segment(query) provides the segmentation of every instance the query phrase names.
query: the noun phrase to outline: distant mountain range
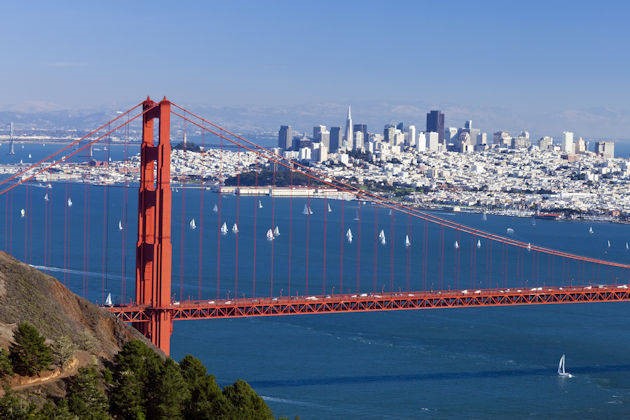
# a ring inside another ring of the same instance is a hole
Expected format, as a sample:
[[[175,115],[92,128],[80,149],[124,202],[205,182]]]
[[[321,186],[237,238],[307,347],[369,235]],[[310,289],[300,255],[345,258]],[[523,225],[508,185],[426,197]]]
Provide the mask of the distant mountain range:
[[[573,131],[576,135],[595,139],[606,138],[617,139],[630,137],[630,111],[602,107],[569,109],[553,112],[531,109],[518,112],[506,107],[467,106],[450,104],[439,107],[424,102],[411,102],[405,103],[365,101],[358,103],[323,102],[288,106],[222,106],[180,103],[186,108],[232,130],[245,134],[275,136],[280,125],[289,124],[298,132],[311,133],[313,125],[344,126],[348,105],[352,105],[353,123],[367,123],[370,132],[381,132],[385,124],[403,121],[405,125],[415,124],[419,131],[425,129],[426,113],[432,109],[441,109],[445,114],[446,126],[462,127],[466,120],[473,120],[473,125],[490,134],[501,129],[516,133],[526,129],[534,139],[544,135],[560,136],[563,131]],[[67,110],[53,104],[42,102],[30,102],[7,107],[0,111],[0,133],[6,133],[9,123],[13,122],[16,130],[90,130],[115,116],[117,111],[126,109],[132,105],[114,107],[110,105],[95,109]],[[182,127],[184,123],[175,121],[175,127]]]

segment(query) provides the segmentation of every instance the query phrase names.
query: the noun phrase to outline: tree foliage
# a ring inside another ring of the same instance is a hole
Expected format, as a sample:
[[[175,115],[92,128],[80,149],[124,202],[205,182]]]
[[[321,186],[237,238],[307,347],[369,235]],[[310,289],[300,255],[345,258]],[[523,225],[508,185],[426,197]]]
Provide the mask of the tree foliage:
[[[9,353],[5,350],[4,349],[0,349],[0,377],[5,377],[3,376],[11,375],[13,372],[13,367],[11,361],[9,357]]]
[[[52,352],[50,347],[45,344],[45,339],[34,326],[26,322],[21,322],[14,334],[14,343],[10,344],[9,355],[10,359],[13,365],[13,370],[20,375],[34,375],[49,367],[52,362]]]
[[[106,394],[100,386],[100,375],[96,368],[90,367],[88,368],[81,368],[78,373],[68,381],[67,396],[68,407],[71,412],[80,418],[101,419],[105,419],[109,418],[108,411],[108,400]]]

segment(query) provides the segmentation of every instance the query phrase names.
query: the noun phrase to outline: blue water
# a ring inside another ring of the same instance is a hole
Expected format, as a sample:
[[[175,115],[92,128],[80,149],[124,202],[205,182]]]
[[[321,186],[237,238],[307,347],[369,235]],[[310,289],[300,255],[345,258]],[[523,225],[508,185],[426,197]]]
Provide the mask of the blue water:
[[[200,358],[224,385],[242,377],[249,381],[278,415],[298,415],[302,418],[413,418],[422,416],[511,417],[619,417],[630,414],[630,303],[598,304],[322,315],[234,320],[176,322],[171,353],[177,360],[189,352]],[[350,202],[311,200],[312,217],[301,214],[306,200],[260,198],[263,208],[258,209],[258,198],[215,195],[207,190],[180,189],[174,193],[173,224],[173,299],[263,295],[368,292],[448,288],[515,287],[576,284],[629,283],[628,272],[553,259],[523,250],[508,250],[483,240],[481,249],[476,247],[476,239],[441,229],[377,207]],[[0,198],[0,247],[35,265],[44,267],[78,293],[100,303],[109,291],[117,302],[132,298],[135,257],[137,192],[135,188],[55,184],[51,190],[29,185]],[[504,235],[510,226],[516,239],[586,255],[628,263],[630,258],[624,242],[630,242],[630,226],[605,223],[559,222],[488,215],[486,222],[477,214],[437,214],[450,219]],[[555,373],[561,354],[567,353],[567,368],[576,378],[560,380]],[[229,228],[237,221],[240,233],[221,236],[218,229],[225,220]],[[266,229],[277,224],[282,234],[270,244],[265,239]],[[386,233],[387,246],[378,245],[376,238],[381,228]],[[343,235],[349,226],[353,230],[354,242],[348,245]],[[409,250],[403,247],[405,234],[413,241]],[[190,230],[188,223],[194,216],[198,229]],[[19,209],[27,209],[26,218],[20,218]],[[334,212],[325,212],[328,202]]]

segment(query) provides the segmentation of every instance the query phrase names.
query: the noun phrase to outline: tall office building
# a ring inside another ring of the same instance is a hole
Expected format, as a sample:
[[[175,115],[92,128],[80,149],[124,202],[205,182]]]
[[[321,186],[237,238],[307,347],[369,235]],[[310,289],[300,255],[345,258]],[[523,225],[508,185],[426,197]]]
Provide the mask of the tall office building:
[[[367,124],[354,124],[353,127],[353,131],[354,133],[358,132],[362,132],[364,141],[365,143],[369,139],[369,135],[367,129]]]
[[[383,139],[383,141],[388,142],[393,142],[396,130],[396,127],[392,124],[388,124],[384,126]]]
[[[407,145],[410,146],[414,146],[416,143],[416,129],[415,125],[410,125],[408,128]]]
[[[330,144],[330,132],[327,130],[325,125],[318,125],[320,126],[315,126],[313,129],[313,141],[325,145],[327,149],[329,148]]]
[[[284,150],[289,150],[292,146],[292,138],[293,138],[291,126],[282,125],[280,128],[278,135],[278,147]]]
[[[433,132],[430,132],[426,133],[426,149],[430,151],[435,151],[439,150],[439,133]]]
[[[428,113],[427,112],[426,132],[434,132],[438,133],[438,139],[439,143],[443,144],[444,142],[445,127],[444,124],[444,115],[441,111],[437,110],[433,110]]]
[[[339,127],[331,127],[330,130],[330,138],[329,151],[332,153],[337,153],[342,143],[341,142],[341,128]]]
[[[345,135],[344,142],[345,140],[344,148],[349,150],[352,146],[353,140],[353,129],[351,113],[351,108],[349,105],[348,110],[348,111],[345,130]]]
[[[563,132],[562,151],[566,153],[573,154],[574,152],[574,133],[572,132],[565,132],[567,131]]]
[[[403,122],[399,122],[396,126],[396,129],[401,130],[399,131],[404,132],[404,124]]]
[[[596,142],[595,148],[595,152],[599,155],[605,158],[614,158],[614,142],[612,141],[598,141],[600,142]]]
[[[420,152],[422,152],[426,150],[426,136],[424,132],[420,132],[418,135],[416,142],[416,150]]]

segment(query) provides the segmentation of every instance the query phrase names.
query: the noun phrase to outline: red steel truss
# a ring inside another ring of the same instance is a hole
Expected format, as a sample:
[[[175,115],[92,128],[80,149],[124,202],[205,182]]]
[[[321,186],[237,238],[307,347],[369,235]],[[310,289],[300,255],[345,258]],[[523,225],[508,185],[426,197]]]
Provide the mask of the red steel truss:
[[[630,301],[630,291],[627,284],[614,286],[550,287],[527,289],[493,289],[396,293],[323,295],[269,298],[242,298],[229,300],[187,301],[176,303],[158,310],[170,312],[173,320],[213,319],[312,314],[430,309],[499,306],[611,302]],[[149,322],[151,312],[156,309],[147,306],[130,305],[107,308],[124,322]]]

